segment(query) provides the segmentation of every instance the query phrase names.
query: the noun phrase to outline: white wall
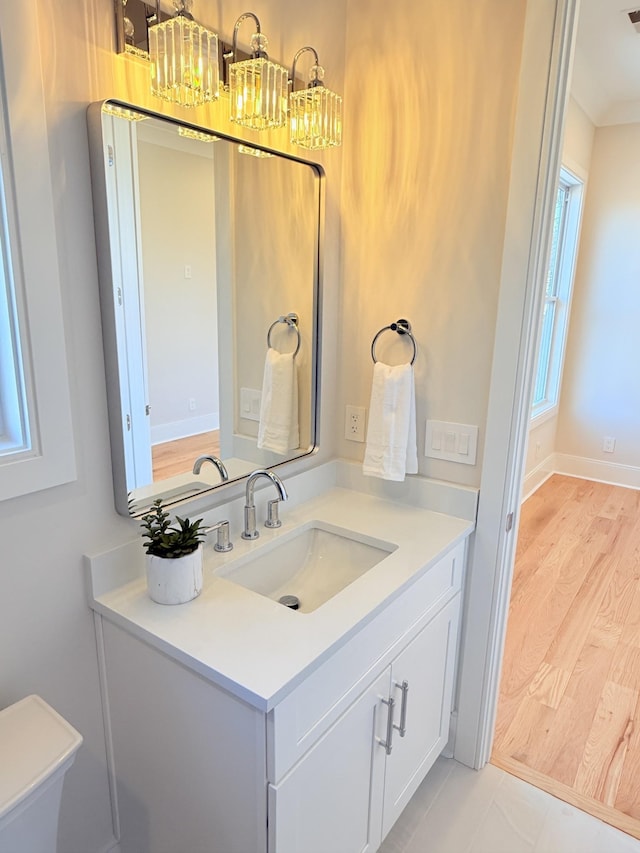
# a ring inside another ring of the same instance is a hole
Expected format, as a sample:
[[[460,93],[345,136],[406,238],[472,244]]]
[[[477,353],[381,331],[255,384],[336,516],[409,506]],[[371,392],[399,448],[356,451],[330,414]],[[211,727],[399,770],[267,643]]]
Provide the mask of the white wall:
[[[559,410],[558,406],[552,414],[536,421],[530,429],[525,466],[525,477],[523,485],[523,498],[538,486],[555,467],[556,438]],[[571,170],[586,182],[588,178],[595,128],[585,112],[574,99],[569,98],[565,122],[562,164]],[[566,383],[566,373],[562,381]]]
[[[596,128],[579,256],[556,443],[561,468],[573,472],[640,487],[640,399],[637,368],[640,358],[638,327],[640,308],[640,164],[637,154],[640,144],[640,124]],[[602,452],[603,436],[616,437],[615,453]]]
[[[219,427],[218,361],[215,228],[214,223],[214,168],[209,144],[205,153],[191,152],[140,140],[138,144],[141,230],[144,279],[144,305],[152,444],[192,435]],[[190,267],[191,278],[185,278],[185,265]],[[190,410],[190,399],[195,400],[195,409]],[[171,215],[167,215],[166,205],[170,205]],[[193,142],[202,148],[204,143]]]

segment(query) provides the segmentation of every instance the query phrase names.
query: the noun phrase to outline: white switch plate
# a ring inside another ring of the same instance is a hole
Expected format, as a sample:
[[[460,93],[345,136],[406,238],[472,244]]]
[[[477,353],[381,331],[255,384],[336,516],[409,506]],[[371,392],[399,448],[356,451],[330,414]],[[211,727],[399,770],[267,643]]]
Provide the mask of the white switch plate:
[[[240,416],[246,419],[256,421],[260,421],[261,391],[247,388],[240,388]]]
[[[478,426],[427,420],[426,425],[425,456],[470,465],[476,465],[478,434]]]

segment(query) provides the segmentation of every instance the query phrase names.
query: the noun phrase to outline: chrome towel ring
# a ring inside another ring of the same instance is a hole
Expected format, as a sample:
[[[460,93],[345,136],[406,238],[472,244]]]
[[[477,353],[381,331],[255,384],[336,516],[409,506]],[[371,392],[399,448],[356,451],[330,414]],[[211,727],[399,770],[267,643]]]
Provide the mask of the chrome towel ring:
[[[399,320],[384,327],[377,332],[373,339],[371,346],[371,354],[373,362],[377,363],[375,352],[375,346],[378,339],[382,333],[388,330],[395,332],[400,335],[406,335],[410,338],[413,348],[413,355],[409,364],[413,365],[415,361],[417,353],[417,347],[416,342],[411,330],[411,325],[409,321],[405,319],[399,319]]]
[[[267,344],[269,348],[272,348],[271,339],[271,333],[275,326],[281,323],[285,323],[290,329],[294,329],[297,335],[297,345],[295,350],[293,353],[294,360],[300,350],[301,342],[301,335],[298,327],[299,317],[295,312],[290,312],[289,314],[281,316],[275,321],[271,325],[268,330],[267,337]]]

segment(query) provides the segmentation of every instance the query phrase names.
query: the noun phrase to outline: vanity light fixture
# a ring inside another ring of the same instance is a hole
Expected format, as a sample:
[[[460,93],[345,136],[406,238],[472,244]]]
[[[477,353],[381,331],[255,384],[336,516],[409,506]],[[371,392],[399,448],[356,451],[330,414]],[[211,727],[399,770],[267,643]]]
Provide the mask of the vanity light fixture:
[[[291,92],[289,98],[289,117],[290,141],[306,149],[317,150],[341,145],[342,137],[342,97],[324,86],[324,68],[320,66],[317,51],[312,47],[306,46],[298,50],[294,57],[291,72]],[[295,91],[296,75],[296,65],[299,58],[304,52],[311,52],[314,57],[314,64],[310,70],[308,87]]]
[[[193,129],[179,124],[178,129],[178,133],[181,137],[208,143],[219,141],[220,137],[210,133]]]
[[[273,154],[267,151],[249,146],[247,146],[239,143],[238,148],[239,153],[263,159],[266,158],[270,158],[274,156]]]
[[[132,122],[136,122],[146,120],[147,116],[130,108],[124,107],[111,102],[106,102],[102,107],[102,112],[115,117],[125,119]]]
[[[253,130],[259,130],[284,126],[287,120],[288,71],[282,66],[269,60],[266,50],[268,40],[261,32],[260,22],[254,13],[248,11],[239,17],[234,27],[232,49],[228,74],[228,84],[230,95],[230,120]],[[251,37],[251,58],[237,62],[237,40],[239,27],[249,17],[255,21],[257,31]]]
[[[151,71],[151,90],[154,95],[186,107],[197,106],[216,99],[219,95],[218,36],[195,21],[191,12],[192,0],[173,0],[175,15],[164,21],[160,21],[160,0],[156,0],[156,22],[148,30]]]

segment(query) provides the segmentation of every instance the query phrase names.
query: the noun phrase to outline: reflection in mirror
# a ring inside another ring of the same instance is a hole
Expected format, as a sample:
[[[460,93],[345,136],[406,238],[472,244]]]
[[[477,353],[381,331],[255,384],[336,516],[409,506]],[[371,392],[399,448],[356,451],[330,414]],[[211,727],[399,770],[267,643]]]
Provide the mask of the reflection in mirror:
[[[224,482],[238,480],[257,467],[271,467],[311,452],[315,446],[320,217],[320,170],[316,166],[129,108],[109,102],[90,106],[89,117],[104,340],[116,505],[120,512],[139,514],[158,496],[168,504],[193,497]]]

